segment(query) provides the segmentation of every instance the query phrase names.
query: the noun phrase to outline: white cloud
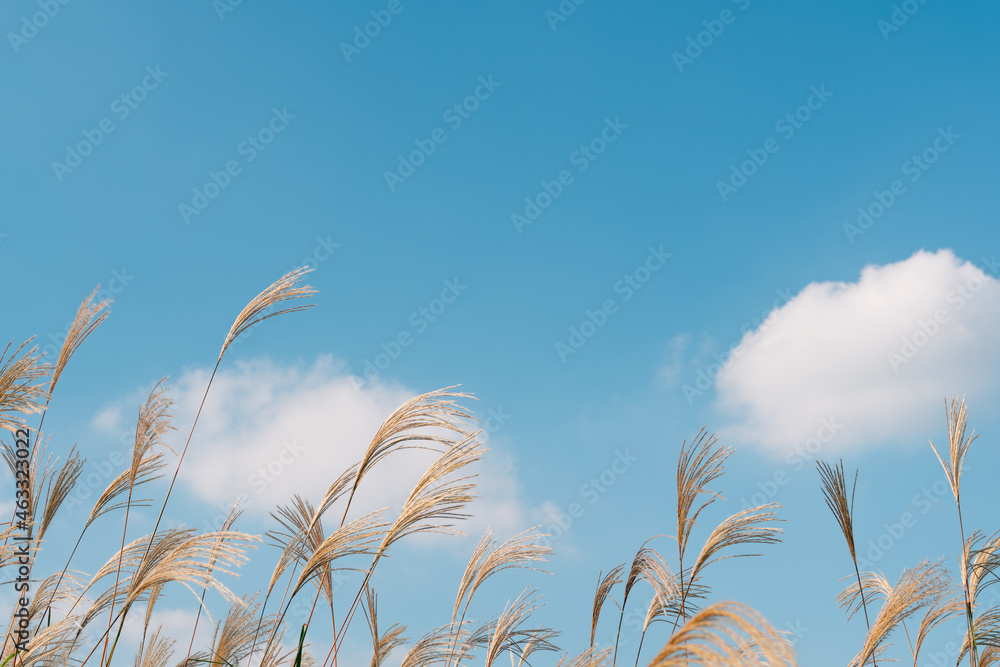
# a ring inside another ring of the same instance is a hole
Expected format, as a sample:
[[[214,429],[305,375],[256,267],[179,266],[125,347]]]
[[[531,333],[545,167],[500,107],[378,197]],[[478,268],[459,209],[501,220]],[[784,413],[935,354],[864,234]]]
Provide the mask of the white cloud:
[[[327,355],[311,366],[285,366],[265,360],[235,363],[223,368],[216,376],[178,480],[194,495],[219,507],[229,507],[242,494],[248,512],[265,516],[278,504],[285,504],[296,492],[316,503],[333,481],[352,464],[359,461],[379,426],[398,407],[417,393],[396,384],[368,383],[362,388],[340,362]],[[491,523],[501,533],[523,529],[526,519],[518,500],[518,486],[514,459],[502,450],[493,447],[478,470],[479,500],[469,508],[475,519],[460,523],[456,528],[474,536]],[[354,507],[363,511],[402,504],[415,481],[437,455],[422,450],[396,453],[380,462],[361,485]],[[172,433],[171,446],[180,451],[210,374],[204,369],[185,371],[171,393],[176,402],[178,431]]]
[[[159,629],[161,638],[177,640],[174,647],[173,662],[182,662],[191,646],[193,653],[208,650],[212,645],[215,623],[225,618],[228,609],[223,610],[211,619],[203,612],[199,619],[197,609],[197,598],[188,594],[191,609],[164,608],[163,601],[158,602],[152,613],[148,630],[147,641],[151,640],[152,634]],[[137,653],[147,609],[144,604],[130,611],[125,626],[123,646],[119,646],[116,655],[128,655]],[[195,629],[194,642],[190,640]],[[197,630],[195,623],[197,617]]]
[[[122,421],[121,405],[116,404],[108,406],[100,411],[92,420],[92,427],[99,431],[108,433],[113,432],[119,429]]]
[[[1000,329],[1000,283],[969,262],[959,261],[949,249],[933,253],[921,251],[901,262],[864,268],[857,283],[827,282],[810,284],[786,304],[777,308],[758,330],[746,334],[716,378],[717,408],[733,417],[734,422],[719,432],[726,438],[783,451],[817,434],[823,419],[832,418],[843,426],[824,450],[858,447],[893,440],[914,439],[925,444],[930,431],[942,425],[945,396],[968,394],[971,400],[984,400],[996,390],[995,370],[1000,352],[995,333]]]

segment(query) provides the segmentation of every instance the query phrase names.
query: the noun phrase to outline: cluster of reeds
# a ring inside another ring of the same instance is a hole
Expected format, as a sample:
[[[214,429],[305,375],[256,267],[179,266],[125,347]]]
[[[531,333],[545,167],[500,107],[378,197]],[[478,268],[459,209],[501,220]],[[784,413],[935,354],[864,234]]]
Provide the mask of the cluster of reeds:
[[[472,415],[460,404],[467,396],[448,388],[420,395],[400,406],[378,429],[361,459],[334,480],[319,500],[295,496],[272,512],[275,528],[262,537],[237,530],[240,511],[235,507],[219,530],[200,533],[189,528],[161,528],[165,511],[213,381],[227,351],[240,335],[263,319],[305,309],[313,289],[301,284],[304,270],[288,274],[259,294],[240,312],[225,338],[199,407],[171,472],[164,437],[172,427],[171,400],[164,382],[158,382],[139,411],[131,460],[97,498],[61,571],[27,574],[31,587],[27,638],[17,632],[26,625],[16,602],[0,656],[0,666],[134,664],[138,667],[177,665],[335,665],[359,608],[371,637],[371,667],[383,664],[394,651],[403,651],[403,666],[492,664],[503,656],[526,666],[538,651],[555,651],[556,631],[530,621],[541,602],[533,589],[516,596],[498,615],[481,619],[470,606],[483,582],[510,568],[538,568],[549,552],[532,530],[500,543],[489,530],[475,549],[460,579],[450,620],[411,641],[403,624],[387,625],[380,619],[371,577],[396,542],[422,532],[452,532],[476,494],[471,467],[485,452]],[[737,512],[716,526],[696,553],[689,548],[697,519],[721,496],[709,488],[721,475],[729,452],[704,432],[681,451],[677,472],[676,568],[646,542],[627,569],[623,563],[600,578],[593,608],[590,646],[576,658],[563,657],[559,665],[594,666],[617,664],[622,620],[636,584],[644,583],[654,594],[642,623],[642,640],[655,622],[662,622],[661,646],[652,665],[792,665],[791,645],[751,609],[733,602],[708,602],[707,568],[720,559],[746,555],[744,547],[778,541],[774,504]],[[0,356],[0,430],[32,429],[26,513],[0,535],[0,570],[18,572],[18,552],[27,550],[31,564],[49,539],[48,528],[86,469],[82,454],[72,449],[61,464],[42,447],[44,418],[57,383],[77,349],[108,315],[109,302],[94,302],[94,292],[81,305],[56,362],[50,365],[27,343]],[[360,485],[380,462],[402,450],[416,447],[436,452],[436,458],[412,488],[395,519],[381,510],[359,515],[352,505]],[[153,622],[156,603],[171,588],[187,588],[198,611],[190,637],[168,637]],[[247,562],[250,551],[266,538],[275,549],[273,574],[259,593],[241,598],[223,582]],[[118,521],[122,536],[102,567],[90,575],[73,570],[73,559],[92,525]],[[156,506],[142,492],[149,483],[170,477],[151,533],[130,538],[137,508]],[[209,589],[230,603],[228,613],[216,623],[210,646],[193,645]],[[601,610],[620,591],[616,640],[603,647],[595,641]],[[343,567],[357,572],[357,590],[342,598],[333,574]],[[310,601],[308,622],[291,628],[285,616],[296,599]],[[310,639],[322,631],[332,636],[327,654],[309,655]],[[3,453],[13,472],[17,466],[17,452],[5,441]],[[137,655],[122,656],[122,637],[138,644]],[[29,415],[38,415],[37,425],[26,424]],[[965,589],[974,596],[975,578]]]
[[[818,465],[824,496],[839,525],[847,544],[854,568],[849,584],[837,598],[847,612],[849,621],[859,610],[863,612],[867,628],[863,645],[851,662],[851,667],[860,667],[869,663],[876,665],[890,645],[889,638],[899,628],[903,628],[914,667],[930,633],[950,620],[962,619],[965,625],[965,635],[957,657],[959,665],[967,655],[971,667],[983,667],[1000,664],[1000,606],[984,609],[987,605],[981,595],[986,586],[997,581],[997,569],[1000,564],[1000,532],[987,539],[979,530],[967,537],[962,517],[960,486],[964,462],[970,446],[977,436],[967,432],[967,410],[964,399],[954,398],[945,406],[949,445],[945,457],[931,441],[931,446],[943,469],[954,498],[957,512],[958,585],[942,561],[925,561],[903,571],[894,585],[880,572],[860,572],[856,553],[853,520],[854,484],[849,495],[842,461],[834,465],[820,461]]]

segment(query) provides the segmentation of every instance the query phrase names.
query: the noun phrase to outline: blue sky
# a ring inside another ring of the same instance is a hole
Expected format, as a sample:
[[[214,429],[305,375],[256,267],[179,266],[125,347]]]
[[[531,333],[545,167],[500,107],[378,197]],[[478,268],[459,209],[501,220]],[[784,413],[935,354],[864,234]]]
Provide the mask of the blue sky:
[[[177,392],[179,431],[190,425],[188,407],[236,313],[252,296],[288,270],[311,263],[316,308],[266,323],[227,355],[211,422],[196,434],[194,465],[172,511],[192,524],[233,499],[246,479],[224,462],[245,449],[266,462],[281,452],[283,431],[308,443],[315,464],[300,465],[267,492],[280,502],[304,480],[332,480],[398,401],[455,383],[478,398],[477,415],[497,421],[483,473],[485,505],[468,538],[417,544],[393,561],[378,585],[385,622],[411,623],[413,636],[446,619],[463,562],[489,518],[504,535],[554,520],[582,497],[587,510],[553,545],[552,576],[514,575],[485,592],[484,611],[533,584],[547,595],[538,619],[565,631],[558,645],[573,654],[586,646],[590,603],[598,572],[630,559],[646,537],[676,532],[674,478],[678,448],[705,424],[735,450],[712,520],[719,521],[758,491],[783,504],[785,539],[762,558],[727,561],[710,574],[717,598],[748,602],[778,627],[805,627],[795,643],[801,665],[842,665],[859,650],[862,625],[846,622],[834,599],[851,561],[820,493],[812,457],[786,458],[832,418],[843,425],[819,454],[861,469],[856,507],[859,544],[876,539],[910,510],[918,523],[873,564],[893,581],[904,568],[958,551],[952,503],[913,499],[943,478],[926,440],[945,441],[944,397],[967,392],[972,426],[985,434],[969,456],[967,524],[992,533],[989,466],[1000,462],[994,449],[998,305],[995,177],[997,85],[996,4],[974,1],[958,10],[941,2],[762,3],[758,1],[617,5],[608,2],[432,5],[410,0],[281,6],[206,0],[163,5],[15,0],[5,5],[0,138],[5,202],[0,241],[7,339],[57,341],[84,296],[99,283],[115,299],[112,316],[78,353],[57,389],[48,426],[58,453],[78,441],[94,463],[108,458],[152,383],[166,375]],[[630,456],[636,459],[593,504],[582,487]],[[253,392],[282,398],[269,426],[251,409]],[[409,343],[360,384],[352,383],[402,336]],[[267,531],[266,506],[259,502],[246,527]],[[917,334],[941,307],[947,320],[924,339]],[[391,19],[366,42],[355,36],[376,18]],[[265,578],[274,555],[264,548],[256,559]],[[914,357],[892,362],[916,336]]]

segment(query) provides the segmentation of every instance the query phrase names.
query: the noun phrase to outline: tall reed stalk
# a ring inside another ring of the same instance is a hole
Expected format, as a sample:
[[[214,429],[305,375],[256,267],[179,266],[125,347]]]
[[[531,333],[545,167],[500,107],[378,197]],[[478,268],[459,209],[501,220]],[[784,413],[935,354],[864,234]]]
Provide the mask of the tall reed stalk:
[[[969,642],[971,647],[969,654],[970,667],[977,667],[979,660],[979,656],[973,612],[973,599],[970,592],[969,577],[970,573],[969,550],[970,546],[965,537],[960,493],[962,471],[965,459],[972,443],[978,436],[972,432],[966,438],[967,418],[967,410],[964,398],[954,397],[946,408],[949,447],[947,463],[932,442],[929,442],[945,473],[956,503],[961,546],[959,563],[961,578],[965,599],[965,608]]]

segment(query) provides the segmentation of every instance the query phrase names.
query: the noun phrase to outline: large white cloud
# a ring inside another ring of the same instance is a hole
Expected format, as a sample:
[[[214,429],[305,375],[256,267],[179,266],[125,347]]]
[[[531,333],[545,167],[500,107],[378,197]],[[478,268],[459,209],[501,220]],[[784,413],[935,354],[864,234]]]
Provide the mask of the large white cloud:
[[[239,497],[248,512],[263,517],[297,493],[316,503],[332,482],[351,465],[360,460],[379,426],[394,410],[417,393],[399,385],[379,382],[360,384],[341,363],[326,355],[311,365],[281,365],[265,359],[225,363],[216,376],[177,482],[190,494],[212,505],[220,520]],[[485,464],[477,467],[479,488],[479,499],[469,508],[473,518],[455,527],[473,536],[492,524],[501,534],[523,529],[526,520],[519,501],[514,457],[490,444]],[[404,501],[414,483],[437,455],[428,451],[402,451],[379,462],[361,485],[354,506],[358,512],[383,507],[393,508]],[[171,388],[177,429],[167,439],[172,448],[180,452],[211,373],[203,368],[184,372]],[[106,407],[94,420],[95,428],[118,424],[122,410],[116,405]],[[468,408],[476,407],[474,401],[460,401]]]
[[[824,449],[844,449],[906,438],[925,443],[932,430],[943,425],[944,397],[962,393],[981,404],[996,391],[996,366],[1000,352],[1000,283],[977,266],[958,259],[949,249],[933,253],[922,251],[899,263],[864,268],[858,281],[811,283],[787,303],[774,310],[758,330],[745,335],[716,378],[717,407],[735,420],[719,433],[737,442],[749,442],[784,452],[816,435],[830,443]],[[995,271],[991,263],[983,263],[988,272]]]

